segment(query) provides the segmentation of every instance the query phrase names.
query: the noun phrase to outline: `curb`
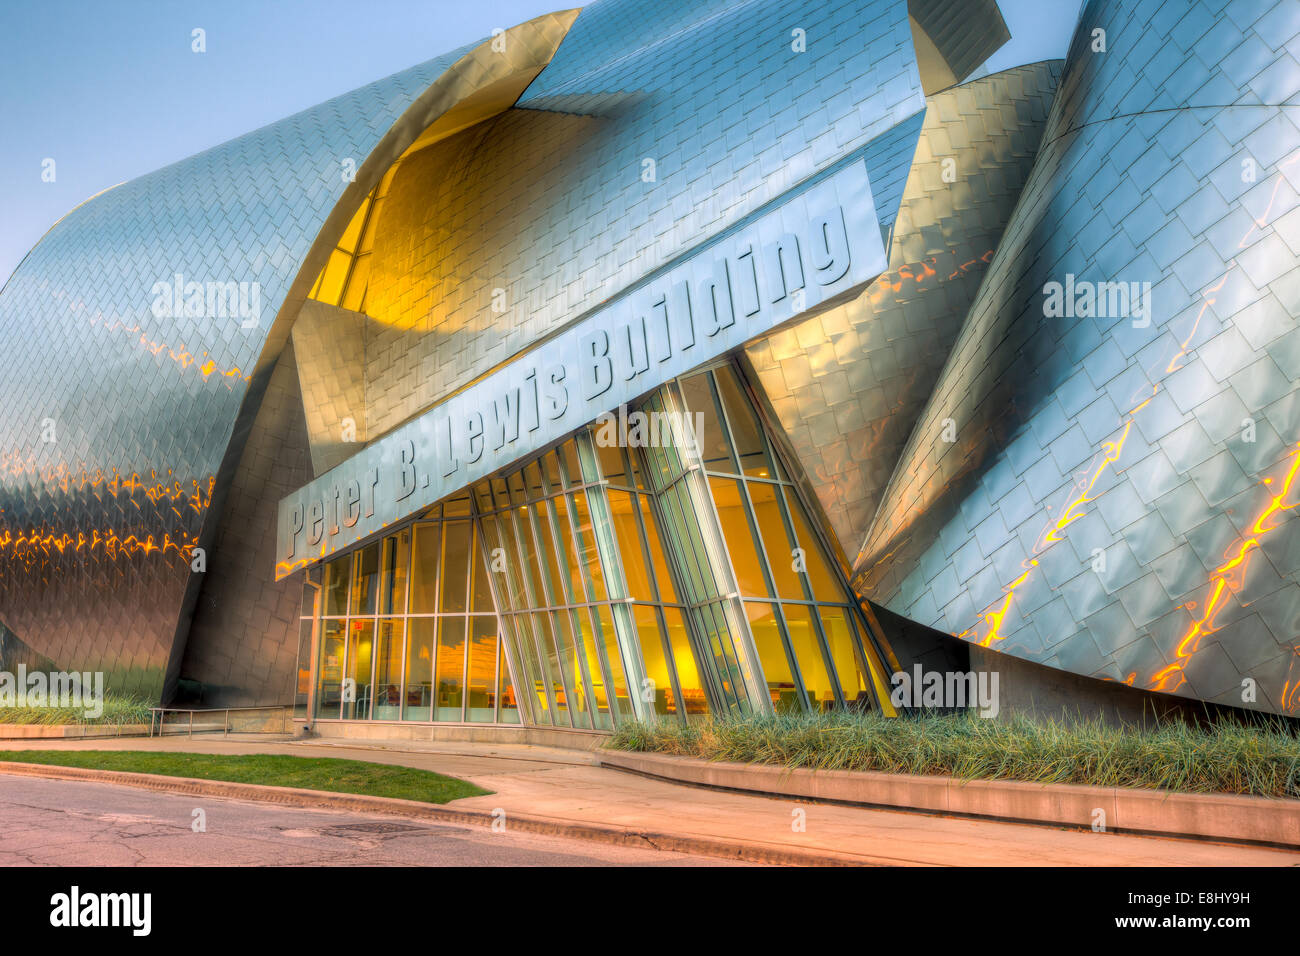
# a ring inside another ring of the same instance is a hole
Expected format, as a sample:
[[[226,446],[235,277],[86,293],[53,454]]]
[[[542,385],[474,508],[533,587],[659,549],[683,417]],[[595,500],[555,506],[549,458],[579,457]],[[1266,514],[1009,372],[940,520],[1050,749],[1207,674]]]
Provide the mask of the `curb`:
[[[149,731],[149,724],[0,724],[0,740],[7,741],[65,739],[100,739],[105,738],[147,736]]]
[[[458,823],[469,826],[491,827],[497,819],[491,811],[464,809],[403,799],[150,774],[1,761],[0,774],[113,784],[168,793],[246,800],[291,807],[387,814],[417,819]],[[682,853],[767,865],[800,866],[897,866],[900,860],[827,850],[806,850],[748,841],[731,840],[523,814],[508,813],[508,828],[524,832],[588,840],[607,844]]]
[[[652,753],[605,751],[601,756],[601,766],[676,783],[776,797],[802,799],[875,808],[1090,830],[1099,810],[1107,831],[1221,842],[1300,850],[1300,800],[1223,794],[1199,794],[1130,788],[995,780],[976,780],[867,771],[820,770],[722,762]]]

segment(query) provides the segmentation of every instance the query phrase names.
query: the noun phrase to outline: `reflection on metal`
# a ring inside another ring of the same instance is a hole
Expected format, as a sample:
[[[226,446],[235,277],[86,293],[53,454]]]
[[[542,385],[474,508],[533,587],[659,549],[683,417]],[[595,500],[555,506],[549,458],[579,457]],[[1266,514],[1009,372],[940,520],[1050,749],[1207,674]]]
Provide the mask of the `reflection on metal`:
[[[1300,430],[1299,240],[1293,225],[1300,206],[1300,119],[1287,104],[1300,88],[1300,68],[1285,50],[1300,37],[1300,16],[1294,4],[1257,0],[1214,15],[1202,5],[1179,11],[1159,3],[1091,3],[1083,15],[1035,167],[935,391],[900,460],[857,563],[859,589],[893,611],[1000,651],[1085,675],[1236,706],[1294,714],[1300,558],[1294,521]],[[1150,281],[1150,310],[1107,315],[1085,306],[1047,318],[1046,284]],[[1106,55],[1090,51],[1093,28],[1107,31]]]
[[[0,535],[9,545],[0,552],[0,618],[35,652],[66,668],[104,670],[110,689],[158,698],[180,670],[186,630],[206,580],[192,569],[191,548],[217,545],[218,517],[293,318],[352,213],[382,174],[438,118],[506,74],[532,78],[553,52],[577,13],[547,16],[507,32],[504,55],[484,45],[462,48],[109,191],[71,211],[28,254],[0,293],[0,352],[15,359],[0,367],[0,393],[6,397],[6,427],[0,435]],[[241,291],[247,314],[231,314],[218,294],[229,283]],[[344,159],[357,167],[355,183],[344,177]]]
[[[364,346],[344,375],[365,381],[366,406],[351,418],[366,421],[368,438],[384,435],[700,247],[914,118],[924,109],[904,3],[895,0],[800,2],[714,0],[640,6],[626,0],[602,0],[583,9],[555,56],[512,107],[404,157],[394,173],[368,259],[365,300],[341,303],[368,316]],[[817,42],[807,53],[791,50],[790,33],[794,20]],[[873,200],[878,202],[876,170],[868,161]],[[828,99],[827,83],[840,91]]]
[[[845,553],[853,557],[861,547],[885,484],[942,367],[1032,165],[1060,71],[1056,61],[1023,67],[978,80],[929,99],[916,154],[897,157],[907,180],[890,247],[890,270],[854,301],[764,338],[744,352],[811,482]]]
[[[682,260],[411,422],[399,427],[281,502],[276,574],[280,577],[347,546],[558,439],[600,415],[796,316],[817,313],[859,290],[883,270],[885,259],[864,162],[857,160],[791,194],[786,200]]]
[[[925,93],[931,95],[965,80],[1011,37],[995,0],[965,0],[961,3],[952,3],[947,0],[908,0],[909,20],[915,45],[919,71]]]

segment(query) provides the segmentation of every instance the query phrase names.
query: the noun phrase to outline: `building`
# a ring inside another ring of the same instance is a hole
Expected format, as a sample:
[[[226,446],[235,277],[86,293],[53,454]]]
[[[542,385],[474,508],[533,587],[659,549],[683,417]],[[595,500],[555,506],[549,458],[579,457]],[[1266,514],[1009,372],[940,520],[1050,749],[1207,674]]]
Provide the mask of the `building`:
[[[53,226],[0,291],[1,390],[10,408],[0,439],[0,663],[106,671],[110,687],[171,703],[296,706],[312,722],[513,724],[600,731],[632,717],[864,708],[894,713],[890,676],[899,670],[995,668],[1025,701],[1123,710],[1182,699],[1291,715],[1300,710],[1300,537],[1293,528],[1300,466],[1300,12],[1283,0],[1179,11],[1148,0],[1089,2],[1067,57],[984,76],[981,66],[1010,36],[993,0],[704,0],[655,4],[605,0],[524,23],[94,197]]]

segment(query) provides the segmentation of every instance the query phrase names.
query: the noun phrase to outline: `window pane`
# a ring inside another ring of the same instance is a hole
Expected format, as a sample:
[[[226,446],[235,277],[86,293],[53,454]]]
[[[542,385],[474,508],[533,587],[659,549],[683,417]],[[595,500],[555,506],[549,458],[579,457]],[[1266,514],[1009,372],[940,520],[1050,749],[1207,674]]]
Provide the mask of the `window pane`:
[[[744,474],[767,478],[773,475],[765,441],[757,415],[733,368],[728,365],[715,369],[717,387],[729,420],[732,440]]]
[[[800,712],[804,708],[790,665],[775,610],[771,604],[746,602],[745,607],[751,631],[774,709],[779,713]]]
[[[356,211],[338,242],[338,247],[344,251],[350,253],[354,252],[357,246],[361,231],[369,210],[370,196],[367,196]]]
[[[462,617],[445,617],[440,619],[437,670],[437,707],[435,720],[460,721],[462,717],[462,695],[465,654],[466,620]]]
[[[526,465],[523,471],[525,490],[527,500],[532,501],[543,496],[543,489],[541,483],[541,473],[539,461],[534,460]]]
[[[349,554],[331,561],[325,566],[325,606],[324,613],[328,616],[340,616],[347,613],[347,600],[350,568],[352,556]]]
[[[365,719],[369,717],[372,694],[372,683],[374,639],[374,623],[370,620],[349,620],[347,659],[347,674],[350,684],[344,687],[343,714],[344,719]]]
[[[586,665],[586,672],[591,684],[594,711],[599,726],[609,729],[613,726],[608,719],[608,713],[610,708],[609,689],[601,654],[596,642],[594,632],[591,625],[590,609],[571,610],[571,619],[575,622],[574,633],[578,643],[578,651]]]
[[[807,600],[799,574],[794,569],[795,556],[783,519],[781,505],[777,498],[779,487],[762,483],[749,483],[748,487],[762,537],[764,550],[779,596],[786,599]]]
[[[542,669],[530,615],[526,614],[510,615],[505,622],[509,633],[513,633],[517,650],[516,659],[524,672],[515,676],[520,682],[519,691],[530,694],[533,708],[541,723],[548,724],[553,722]]]
[[[464,612],[466,608],[466,595],[469,549],[471,538],[471,524],[467,521],[444,521],[444,544],[442,572],[441,607],[443,612]]]
[[[487,616],[471,617],[471,638],[469,649],[466,720],[474,722],[491,722],[495,720],[497,677],[498,640],[496,618]]]
[[[688,634],[686,618],[680,608],[667,607],[663,609],[666,623],[668,636],[682,697],[682,702],[686,716],[702,716],[708,713],[707,699],[698,671]]]
[[[824,556],[821,548],[811,531],[799,502],[792,489],[784,488],[795,531],[806,554],[806,563],[808,576],[811,582],[816,600],[837,603],[845,602],[846,596],[838,575],[831,567]]]
[[[554,493],[562,490],[557,454],[554,450],[544,454],[541,459],[546,483],[548,487],[548,493]]]
[[[520,723],[520,716],[507,656],[505,652],[504,642],[500,642],[499,652],[498,675],[499,679],[498,692],[498,705],[497,720],[501,723]]]
[[[842,693],[847,704],[865,709],[871,709],[871,698],[868,686],[869,677],[862,673],[854,647],[854,634],[846,617],[846,609],[823,607],[819,609],[827,643]]]
[[[677,598],[667,563],[667,556],[661,543],[648,496],[638,495],[638,499],[641,511],[642,521],[659,591],[659,599],[663,601],[676,602]]]
[[[315,615],[315,602],[316,596],[320,591],[320,581],[319,574],[314,578],[304,575],[303,592],[300,613],[301,617],[311,617]],[[320,572],[319,566],[313,570]]]
[[[378,628],[378,639],[376,652],[374,705],[372,717],[376,720],[398,720],[401,715],[401,678],[404,635],[404,621],[400,620],[380,620]]]
[[[342,683],[345,647],[345,626],[342,620],[323,621],[317,672],[316,707],[318,717],[337,719],[341,714]]]
[[[490,532],[488,537],[490,545],[501,548],[501,553],[494,556],[492,568],[499,595],[508,607],[520,608],[527,605],[523,595],[520,568],[513,518],[511,512],[506,510],[493,517],[484,519],[484,523]],[[499,556],[500,564],[495,561]]]
[[[710,477],[709,482],[740,593],[747,597],[755,596],[764,597],[771,596],[765,580],[758,547],[753,538],[746,510],[740,481],[733,479]]]
[[[835,696],[831,679],[824,662],[812,616],[812,610],[808,605],[782,605],[786,619],[792,646],[799,664],[808,698],[814,709],[823,711],[833,708],[835,704]]]
[[[403,720],[427,721],[431,719],[431,694],[433,670],[433,654],[436,618],[415,618],[410,621],[409,640],[406,656]]]
[[[583,479],[576,445],[574,440],[570,439],[560,446],[560,455],[563,473],[569,485],[578,485],[583,483]]]
[[[533,529],[530,510],[527,506],[521,506],[514,510],[516,529],[523,557],[523,565],[526,570],[528,592],[525,606],[535,608],[547,606],[547,598],[540,571],[541,561]]]
[[[491,591],[491,586],[483,556],[482,540],[476,542],[472,549],[473,567],[471,590],[472,604],[472,610],[480,612],[495,612],[495,607]]]
[[[609,490],[607,495],[615,529],[624,572],[630,596],[637,600],[652,601],[656,599],[651,583],[649,569],[642,551],[632,495],[623,491]]]
[[[596,546],[593,527],[588,509],[585,492],[579,492],[570,496],[577,530],[579,554],[585,566],[594,591],[594,599],[603,602],[606,598],[605,584]]]
[[[609,665],[613,682],[614,702],[619,716],[630,717],[633,713],[628,694],[628,689],[622,660],[620,656],[612,614],[608,605],[598,605],[595,620],[599,631],[598,640],[602,643],[606,660]]]
[[[679,703],[675,695],[657,612],[653,606],[635,605],[635,624],[646,677],[651,683],[645,690],[652,692],[654,713],[664,715],[680,713]]]
[[[303,619],[300,623],[299,646],[295,687],[294,716],[300,718],[308,717],[306,709],[311,680],[311,642],[315,621]]]
[[[618,445],[617,424],[596,429],[592,442],[595,446],[602,478],[615,485],[623,486],[628,484],[622,450]],[[613,438],[613,443],[602,441],[601,438]]]
[[[400,614],[405,612],[407,583],[408,554],[410,543],[410,529],[404,529],[396,534],[385,538],[383,542],[383,555],[379,610],[380,614]]]
[[[738,704],[739,695],[732,665],[729,659],[730,635],[720,615],[715,616],[713,605],[706,605],[694,610],[695,615],[712,661],[712,668],[720,682],[720,689],[729,709],[733,708]]]
[[[681,393],[692,419],[702,460],[707,470],[736,473],[736,466],[731,453],[708,372],[703,372],[681,380]]]
[[[543,611],[534,611],[531,616],[541,655],[545,675],[550,685],[555,703],[556,719],[557,725],[564,726],[569,725],[568,711],[569,705],[568,699],[561,675],[562,670],[549,615]]]
[[[333,305],[337,304],[348,269],[351,262],[351,256],[335,248],[331,253],[322,275],[317,296],[318,300]]]
[[[377,543],[364,548],[355,555],[351,611],[351,616],[375,614],[379,562],[379,550]]]
[[[550,615],[564,678],[569,690],[569,711],[575,727],[591,729],[590,700],[582,673],[574,638],[571,619],[567,611],[558,611]]]
[[[355,260],[341,304],[343,308],[358,312],[367,288],[368,278],[372,260],[370,255],[364,255]]]
[[[575,603],[581,603],[588,599],[585,587],[578,564],[577,553],[574,546],[568,510],[568,498],[563,494],[551,500],[555,510],[558,536],[557,544],[560,549],[559,563],[561,572]]]
[[[436,609],[435,599],[438,576],[440,545],[440,525],[436,523],[423,523],[415,525],[411,580],[411,613],[433,613]]]
[[[538,595],[539,599],[549,606],[556,606],[568,603],[568,599],[562,589],[555,554],[555,545],[549,515],[549,508],[546,502],[542,501],[531,506],[532,515],[536,523],[537,535],[542,560],[540,568],[544,576],[545,591]]]
[[[665,520],[667,540],[678,556],[678,565],[684,572],[685,601],[700,601],[714,593],[712,575],[703,568],[702,563],[707,559],[700,552],[695,540],[690,533],[681,508],[681,499],[685,497],[683,484],[680,480],[661,495],[660,508]]]
[[[496,510],[493,502],[490,483],[487,481],[481,481],[473,487],[473,494],[477,507],[481,513]]]

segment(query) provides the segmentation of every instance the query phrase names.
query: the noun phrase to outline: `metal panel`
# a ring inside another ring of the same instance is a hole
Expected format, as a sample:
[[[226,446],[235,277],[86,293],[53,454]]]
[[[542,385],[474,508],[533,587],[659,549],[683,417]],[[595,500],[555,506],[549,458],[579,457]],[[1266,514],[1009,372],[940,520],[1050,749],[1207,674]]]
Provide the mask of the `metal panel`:
[[[1278,712],[1297,711],[1296,571],[1283,556],[1295,538],[1300,406],[1284,340],[1300,315],[1300,241],[1291,225],[1300,211],[1300,113],[1285,101],[1300,85],[1300,68],[1290,52],[1300,40],[1300,13],[1294,3],[1253,0],[1224,8],[1206,2],[1174,6],[1150,2],[1092,2],[1081,18],[1038,159],[943,373],[898,465],[856,566],[859,590],[888,608],[987,647],[1068,670],[1176,694]],[[1048,309],[1049,282],[1073,287],[1078,305],[1087,282],[1150,282],[1150,306],[1125,313]],[[1023,564],[998,569],[994,555],[1013,538],[1030,545]],[[1105,30],[1106,53],[1092,51],[1094,30]],[[962,574],[935,574],[962,554]],[[1024,482],[1003,481],[1005,467]]]

